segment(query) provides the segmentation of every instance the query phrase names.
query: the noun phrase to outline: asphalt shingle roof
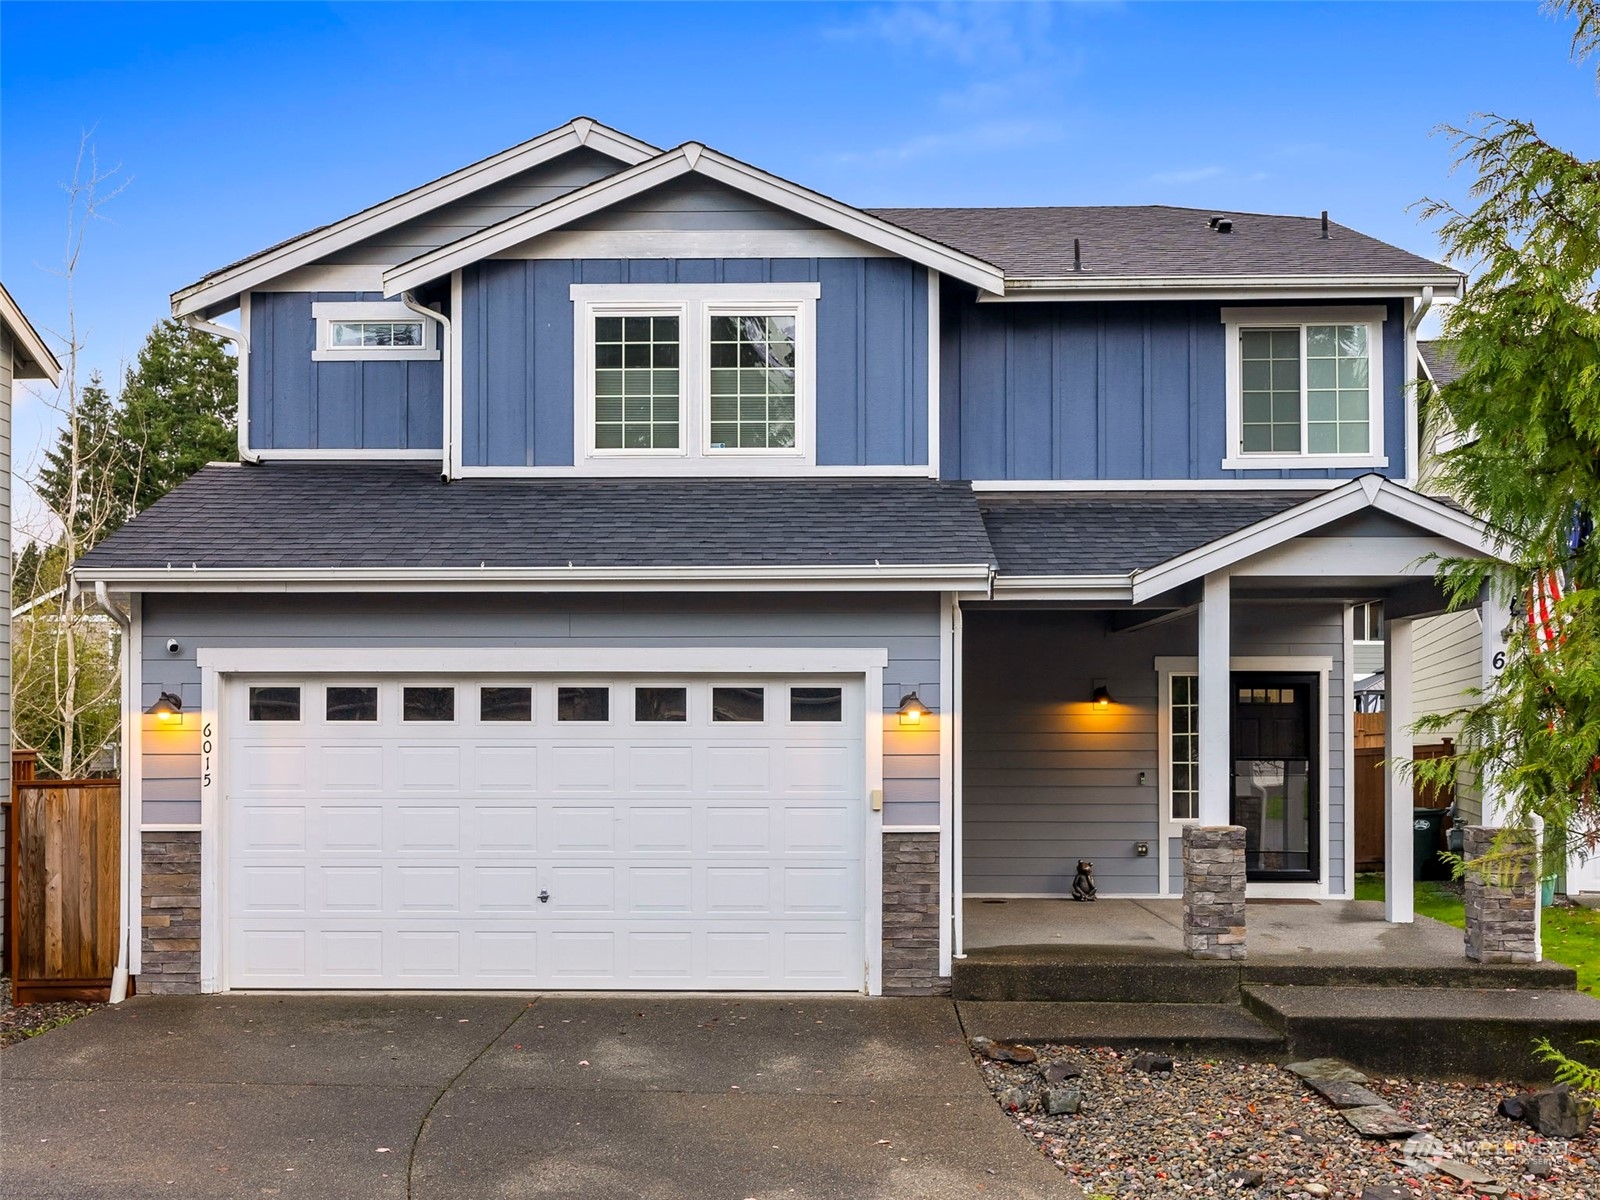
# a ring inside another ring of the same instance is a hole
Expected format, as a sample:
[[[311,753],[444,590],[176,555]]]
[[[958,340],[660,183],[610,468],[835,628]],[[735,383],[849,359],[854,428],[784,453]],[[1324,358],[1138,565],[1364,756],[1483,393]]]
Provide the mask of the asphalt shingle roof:
[[[1418,341],[1418,348],[1427,370],[1429,377],[1435,385],[1441,387],[1455,381],[1461,373],[1453,346],[1448,342],[1438,340]]]
[[[1084,274],[1088,277],[1308,275],[1330,276],[1380,274],[1441,275],[1452,269],[1330,221],[1330,238],[1321,238],[1320,217],[1269,215],[1164,206],[1077,206],[1071,207],[959,208],[884,208],[867,210],[875,215],[998,266],[1011,278],[1054,278],[1073,275],[1073,240],[1081,240]],[[1208,224],[1213,215],[1225,215],[1233,221],[1231,233],[1216,233]]]
[[[1027,576],[1118,574],[1151,567],[1305,502],[1306,495],[1288,491],[1233,493],[1150,493],[1009,495],[988,493],[979,497],[984,522],[999,562],[1000,575]]]
[[[82,568],[366,568],[587,567],[851,565],[980,565],[994,560],[970,485],[924,479],[839,480],[663,479],[466,479],[443,485],[434,465],[329,462],[312,464],[211,465],[85,555]]]

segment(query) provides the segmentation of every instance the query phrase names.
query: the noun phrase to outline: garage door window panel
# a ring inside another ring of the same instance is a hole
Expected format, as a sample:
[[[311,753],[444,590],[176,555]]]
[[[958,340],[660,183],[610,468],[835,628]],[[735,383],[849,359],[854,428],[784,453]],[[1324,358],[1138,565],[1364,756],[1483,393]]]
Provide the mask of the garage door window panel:
[[[298,722],[301,718],[301,689],[296,686],[263,686],[249,688],[248,719],[253,722]]]
[[[531,722],[533,718],[532,687],[486,687],[480,688],[480,721],[487,723]]]
[[[659,686],[644,686],[635,688],[635,721],[642,723],[667,723],[687,721],[687,689],[683,687]]]
[[[843,719],[843,690],[839,687],[791,687],[790,692],[790,721],[796,723],[840,723]]]
[[[455,688],[447,686],[407,686],[402,689],[402,719],[407,722],[449,723],[455,720]]]
[[[557,718],[559,722],[576,723],[601,723],[609,721],[609,687],[564,686],[557,689]]]
[[[713,687],[712,692],[712,716],[715,723],[757,723],[764,720],[764,687]]]
[[[325,716],[328,722],[375,722],[379,719],[378,708],[378,688],[374,686],[329,686],[326,690]]]

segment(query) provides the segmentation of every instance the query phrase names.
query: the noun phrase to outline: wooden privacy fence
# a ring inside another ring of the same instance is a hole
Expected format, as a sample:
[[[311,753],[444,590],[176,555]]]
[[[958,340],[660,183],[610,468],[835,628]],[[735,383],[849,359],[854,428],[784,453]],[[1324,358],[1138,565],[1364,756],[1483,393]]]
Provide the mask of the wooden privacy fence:
[[[1354,754],[1354,815],[1356,871],[1380,871],[1385,865],[1385,774],[1384,765],[1385,753],[1381,724],[1384,714],[1355,714],[1358,718]],[[1413,804],[1418,807],[1447,808],[1455,801],[1454,789],[1429,787],[1413,780]],[[1412,746],[1412,755],[1415,760],[1430,760],[1455,754],[1454,744],[1447,738],[1443,743]],[[1360,718],[1375,718],[1379,724],[1376,735],[1362,727]]]
[[[14,778],[6,838],[6,950],[16,1003],[69,999],[105,1001],[117,957],[119,926],[120,781],[113,779],[47,780]]]

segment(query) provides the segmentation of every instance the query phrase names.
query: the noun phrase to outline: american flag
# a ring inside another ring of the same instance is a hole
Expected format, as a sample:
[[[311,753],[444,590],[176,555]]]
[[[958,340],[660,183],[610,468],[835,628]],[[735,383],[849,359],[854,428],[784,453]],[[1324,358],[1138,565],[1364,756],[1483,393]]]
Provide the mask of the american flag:
[[[1556,608],[1564,593],[1562,574],[1558,569],[1552,568],[1539,574],[1528,591],[1527,618],[1534,651],[1541,654],[1562,641],[1561,619],[1556,612]]]

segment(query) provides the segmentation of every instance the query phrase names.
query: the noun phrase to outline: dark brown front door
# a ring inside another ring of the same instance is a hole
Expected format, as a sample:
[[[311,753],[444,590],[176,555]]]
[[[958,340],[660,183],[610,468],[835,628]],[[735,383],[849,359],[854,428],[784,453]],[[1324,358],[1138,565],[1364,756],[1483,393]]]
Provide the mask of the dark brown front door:
[[[1263,880],[1318,880],[1320,875],[1317,733],[1318,676],[1309,674],[1240,672],[1233,675],[1232,762],[1232,822],[1245,827],[1247,878]]]

